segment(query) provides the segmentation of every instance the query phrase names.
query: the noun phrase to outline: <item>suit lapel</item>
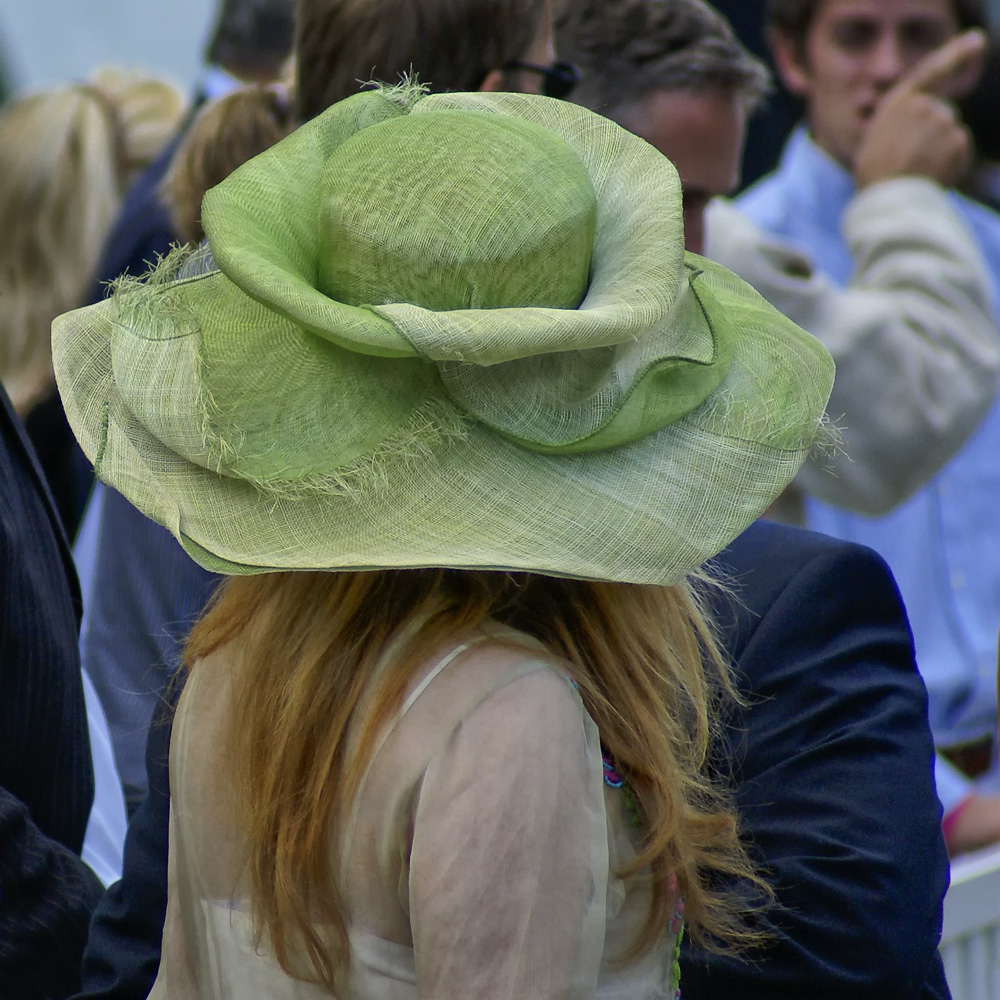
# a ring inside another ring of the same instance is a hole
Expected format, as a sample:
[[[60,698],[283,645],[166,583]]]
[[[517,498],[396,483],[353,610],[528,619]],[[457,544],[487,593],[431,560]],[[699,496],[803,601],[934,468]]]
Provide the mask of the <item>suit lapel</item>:
[[[5,390],[0,383],[0,434],[11,452],[12,461],[23,468],[32,479],[37,493],[46,511],[63,560],[70,585],[70,589],[79,620],[81,601],[79,585],[70,547],[52,495],[22,422],[14,410]],[[4,475],[14,475],[15,471],[11,469]]]

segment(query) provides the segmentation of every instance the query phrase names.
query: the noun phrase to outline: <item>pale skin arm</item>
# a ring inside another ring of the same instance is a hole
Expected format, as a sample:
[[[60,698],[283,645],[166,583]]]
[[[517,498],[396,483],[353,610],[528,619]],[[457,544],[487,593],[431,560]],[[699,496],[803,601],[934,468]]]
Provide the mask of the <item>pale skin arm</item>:
[[[1000,842],[1000,795],[975,795],[964,807],[952,824],[947,840],[948,851],[951,856],[985,847]],[[1000,700],[1000,662],[998,664],[998,700]]]
[[[989,846],[1000,841],[1000,795],[976,795],[968,801],[955,820],[949,832],[948,845],[949,854],[953,857],[959,854]]]
[[[1000,795],[975,795],[967,803],[952,823],[947,838],[948,854],[953,857],[959,854],[988,846],[1000,842]],[[1000,703],[1000,651],[998,653],[997,694]]]

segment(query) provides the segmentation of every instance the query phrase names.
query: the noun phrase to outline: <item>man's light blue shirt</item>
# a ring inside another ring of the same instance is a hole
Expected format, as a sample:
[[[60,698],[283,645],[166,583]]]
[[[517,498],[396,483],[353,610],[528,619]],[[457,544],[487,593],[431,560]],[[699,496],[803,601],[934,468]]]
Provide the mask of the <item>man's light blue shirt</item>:
[[[888,516],[871,518],[807,500],[807,519],[811,528],[873,547],[887,560],[897,579],[910,616],[920,668],[929,691],[931,728],[940,747],[978,739],[996,728],[997,720],[997,634],[1000,623],[1000,405],[996,403],[973,438],[936,478]],[[803,246],[819,268],[843,285],[850,281],[854,262],[841,234],[841,217],[856,192],[851,175],[811,141],[803,127],[791,137],[777,171],[754,186],[737,202],[740,209],[761,228]],[[952,200],[977,240],[992,275],[995,304],[1000,299],[1000,216],[955,194]],[[973,786],[939,757],[936,773],[939,794],[946,812],[953,808]],[[998,787],[995,766],[984,787]]]

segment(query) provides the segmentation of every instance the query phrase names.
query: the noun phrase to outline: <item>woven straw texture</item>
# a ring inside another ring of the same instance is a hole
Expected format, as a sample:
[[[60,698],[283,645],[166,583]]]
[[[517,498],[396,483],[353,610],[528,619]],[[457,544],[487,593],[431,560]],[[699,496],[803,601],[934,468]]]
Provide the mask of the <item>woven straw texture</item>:
[[[142,284],[124,282],[111,300],[57,319],[53,332],[57,376],[71,423],[99,476],[176,535],[195,560],[219,572],[436,566],[495,568],[644,583],[673,583],[720,549],[760,514],[791,479],[820,433],[834,368],[826,351],[728,271],[685,252],[677,172],[656,150],[600,117],[565,102],[520,95],[437,95],[372,92],[342,102],[236,172],[204,198],[203,219],[210,249],[175,251]]]

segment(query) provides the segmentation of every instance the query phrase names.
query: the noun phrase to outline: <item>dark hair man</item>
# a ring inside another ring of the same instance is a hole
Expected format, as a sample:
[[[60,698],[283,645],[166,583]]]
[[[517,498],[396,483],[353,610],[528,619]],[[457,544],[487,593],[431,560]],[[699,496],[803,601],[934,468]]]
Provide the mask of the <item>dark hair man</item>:
[[[985,4],[980,0],[888,0],[875,3],[840,0],[772,0],[767,10],[773,54],[788,89],[804,99],[812,140],[842,165],[858,173],[859,187],[873,181],[870,149],[864,144],[872,131],[869,127],[885,96],[911,68],[963,29],[986,27]],[[923,89],[923,103],[928,109],[951,111],[941,100],[960,95],[974,84],[978,65],[957,66],[955,74]],[[966,137],[956,133],[950,139],[951,169],[939,179],[945,182],[957,180],[966,166],[969,150]],[[898,140],[905,141],[906,134],[916,132],[911,121],[911,129],[898,128]]]
[[[293,39],[293,6],[291,0],[221,0],[215,23],[205,54],[206,66],[220,68],[239,81],[246,83],[269,83],[281,77],[287,67]]]
[[[731,193],[738,185],[746,119],[763,99],[769,87],[768,70],[737,41],[725,20],[706,4],[661,2],[580,0],[566,5],[556,27],[561,54],[581,67],[581,80],[572,99],[612,119],[650,142],[675,163],[682,181],[686,248],[695,253],[704,252],[705,210],[713,197]]]
[[[969,140],[951,103],[973,85],[983,44],[982,32],[962,32],[986,24],[983,0],[774,0],[768,10],[775,59],[786,85],[805,101],[806,124],[791,137],[778,169],[741,198],[738,207],[766,231],[809,247],[819,265],[841,283],[849,281],[854,263],[845,240],[854,221],[852,202],[868,206],[892,174],[922,174],[939,182],[935,191],[913,189],[911,177],[893,181],[922,217],[923,240],[938,240],[938,224],[926,208],[943,194],[975,240],[988,268],[993,302],[1000,302],[1000,216],[948,190],[969,165]],[[996,624],[1000,617],[1000,533],[994,511],[1000,480],[996,457],[1000,442],[1000,404],[992,404],[968,443],[933,478],[923,480],[905,503],[881,517],[862,517],[841,508],[811,501],[808,507],[809,526],[874,547],[891,565],[912,618],[918,661],[929,690],[931,725],[940,750],[936,771],[950,849],[955,853],[1000,840],[1000,770],[997,751]],[[887,238],[896,240],[903,254],[913,253],[906,206],[902,201],[881,223]],[[900,372],[912,362],[908,352],[885,355],[874,341],[858,352],[859,365],[877,371],[887,359]],[[869,429],[848,411],[844,421],[855,426],[854,440],[863,443]],[[896,400],[874,393],[883,412],[890,413]],[[884,386],[891,386],[897,377],[887,370]]]
[[[413,75],[433,91],[508,90],[542,94],[548,70],[554,60],[551,37],[551,11],[549,0],[481,0],[477,3],[457,3],[452,0],[380,0],[317,0],[300,4],[296,37],[297,71],[295,118],[304,122],[352,94],[369,79],[394,84],[405,75]]]
[[[880,448],[893,450],[935,412],[932,386],[956,375],[980,397],[964,420],[967,435],[992,396],[998,358],[989,291],[980,255],[948,197],[934,180],[910,178],[874,185],[862,213],[853,217],[859,247],[855,277],[846,289],[817,273],[809,259],[788,243],[767,237],[726,203],[713,202],[708,212],[708,255],[722,246],[724,263],[751,279],[768,298],[829,345],[839,365],[831,408],[838,413],[854,398],[840,375],[868,368],[864,417],[879,421],[878,404],[912,395],[903,407],[904,425],[880,429]],[[896,875],[906,880],[909,848],[936,836],[928,804],[935,797],[925,756],[927,741],[911,732],[907,792],[922,796],[924,810],[908,811],[905,830],[885,804],[897,783],[877,791],[877,774],[895,774],[895,765],[857,765],[866,778],[842,785],[843,801],[831,787],[823,795],[832,812],[809,811],[816,828],[782,823],[780,814],[797,812],[799,797],[808,798],[825,780],[801,762],[782,779],[772,765],[812,754],[801,729],[783,749],[771,748],[770,765],[755,753],[767,725],[756,708],[747,717],[748,748],[739,770],[738,795],[750,835],[778,876],[779,896],[796,915],[778,919],[780,943],[751,967],[702,956],[685,968],[685,995],[835,996],[851,982],[859,995],[911,997],[944,990],[934,954],[943,881],[884,890],[900,904],[894,914],[883,913],[883,932],[864,931],[865,943],[852,939],[858,925],[829,919],[839,909],[831,894],[830,909],[793,896],[821,875],[807,863],[792,876],[782,868],[794,858],[822,858],[823,850],[790,843],[795,837],[829,837],[837,814],[857,834],[834,837],[864,856],[880,840],[882,862],[893,855]],[[699,0],[575,0],[556,24],[559,52],[581,68],[580,100],[643,136],[676,163],[685,192],[685,229],[689,249],[700,250],[706,203],[736,187],[746,112],[760,98],[765,82],[762,69],[735,40],[725,20]],[[796,695],[797,681],[790,671],[781,690],[770,688],[775,714],[799,712],[801,724],[809,717]],[[938,119],[934,129],[941,146],[958,130],[952,120]],[[939,426],[949,456],[964,438],[960,431]],[[868,757],[867,740],[843,748],[843,767],[856,751]],[[817,467],[803,474],[807,487],[831,477]],[[976,359],[988,348],[989,372],[984,380]],[[875,450],[861,457],[877,469],[885,462]],[[837,894],[852,897],[848,868]],[[873,345],[881,345],[880,364],[866,358]],[[920,234],[929,222],[937,232],[933,241]],[[887,227],[901,205],[904,211],[894,227]],[[821,729],[812,725],[811,735],[822,742]],[[911,103],[901,93],[899,113]],[[911,239],[901,248],[900,230]],[[950,63],[928,71],[946,73]],[[745,670],[748,685],[759,679]],[[865,879],[862,865],[852,875]],[[918,438],[908,449],[925,447]]]
[[[707,253],[746,278],[770,301],[825,342],[839,366],[829,412],[844,419],[844,453],[805,466],[782,510],[783,518],[796,521],[803,491],[830,502],[874,514],[891,509],[933,475],[968,438],[992,403],[1000,369],[1000,348],[992,311],[991,286],[981,254],[957,210],[929,170],[945,170],[949,144],[966,141],[963,130],[948,116],[933,115],[922,124],[920,144],[901,151],[894,139],[897,122],[915,127],[913,108],[923,104],[921,91],[908,81],[897,91],[889,128],[871,138],[873,158],[884,164],[885,178],[851,203],[843,219],[852,263],[851,281],[841,289],[793,242],[768,236],[719,197],[737,186],[745,121],[767,87],[764,68],[739,45],[724,19],[704,3],[666,0],[613,0],[605,5],[581,0],[569,6],[557,30],[562,51],[584,69],[576,98],[645,138],[676,163],[684,188],[687,249]],[[947,75],[969,55],[962,47],[934,72]],[[866,346],[878,343],[880,363],[874,363]]]

